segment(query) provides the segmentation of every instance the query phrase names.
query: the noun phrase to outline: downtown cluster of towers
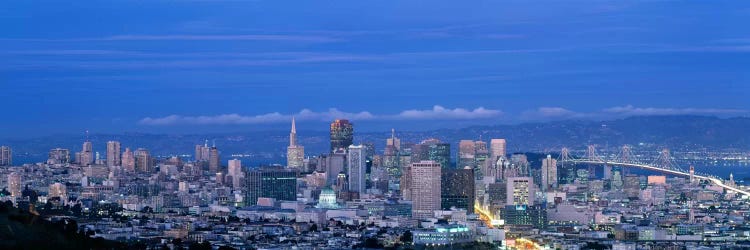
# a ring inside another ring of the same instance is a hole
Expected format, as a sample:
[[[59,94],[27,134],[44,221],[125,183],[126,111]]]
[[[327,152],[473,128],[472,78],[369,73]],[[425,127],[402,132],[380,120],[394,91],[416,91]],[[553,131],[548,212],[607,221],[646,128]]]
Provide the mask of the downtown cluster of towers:
[[[347,120],[339,119],[330,123],[330,151],[326,154],[308,158],[304,158],[304,148],[297,142],[296,125],[293,119],[290,135],[290,143],[287,149],[287,166],[308,174],[304,177],[308,186],[321,188],[327,197],[331,192],[341,201],[385,195],[412,203],[412,216],[417,219],[433,218],[435,211],[455,208],[464,209],[469,213],[473,213],[476,207],[486,207],[491,204],[510,205],[533,205],[535,189],[541,187],[542,191],[555,188],[558,184],[557,161],[549,156],[542,162],[541,179],[536,186],[530,174],[529,161],[524,154],[507,155],[505,139],[491,139],[489,145],[484,141],[463,140],[459,142],[458,157],[453,164],[450,144],[436,139],[426,139],[419,143],[402,142],[392,130],[391,137],[386,139],[386,145],[382,154],[377,154],[372,142],[354,146],[354,133],[353,124]]]

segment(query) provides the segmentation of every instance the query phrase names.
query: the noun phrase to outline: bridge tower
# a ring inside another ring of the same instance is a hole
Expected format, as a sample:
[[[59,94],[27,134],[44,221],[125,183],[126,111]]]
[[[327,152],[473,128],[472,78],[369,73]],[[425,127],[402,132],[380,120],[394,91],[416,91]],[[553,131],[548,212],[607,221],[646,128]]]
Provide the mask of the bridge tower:
[[[620,150],[620,151],[616,157],[615,157],[614,161],[622,163],[638,163],[637,159],[633,154],[629,145],[623,145]],[[622,169],[622,173],[620,173],[624,176],[628,174],[627,173],[628,168],[620,168]]]
[[[691,165],[689,171],[689,176],[690,174],[689,179],[690,183],[693,184],[695,180],[694,175],[695,175],[695,171],[694,166]]]
[[[686,172],[680,168],[676,163],[671,156],[670,151],[670,150],[666,148],[661,151],[659,155],[652,164],[652,165],[656,166],[660,168],[677,171]]]
[[[596,161],[605,163],[607,162],[596,154],[596,149],[595,145],[591,144],[593,145],[588,145],[585,156],[585,160],[586,159],[590,161]],[[595,165],[593,164],[589,164],[588,169],[590,178],[595,178]]]
[[[564,175],[560,175],[564,180],[567,184],[573,183],[576,177],[576,168],[575,163],[572,162],[573,159],[570,155],[569,149],[567,147],[563,147],[557,162],[560,164],[560,168]]]

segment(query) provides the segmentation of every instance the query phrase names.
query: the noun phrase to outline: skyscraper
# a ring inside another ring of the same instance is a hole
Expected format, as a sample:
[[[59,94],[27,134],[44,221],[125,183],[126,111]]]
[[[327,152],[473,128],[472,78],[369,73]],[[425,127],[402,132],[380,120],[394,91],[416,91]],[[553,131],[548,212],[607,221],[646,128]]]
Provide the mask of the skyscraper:
[[[557,162],[557,160],[552,158],[551,155],[547,155],[547,157],[542,161],[541,176],[541,182],[542,180],[541,187],[542,191],[546,191],[552,188],[553,189],[557,187],[558,185]]]
[[[292,117],[292,123],[290,135],[290,141],[289,145],[287,149],[287,167],[300,169],[304,167],[304,146],[298,145],[297,141],[295,120]]]
[[[125,171],[130,172],[134,172],[135,170],[135,157],[133,152],[128,148],[126,148],[122,155],[121,162],[122,160],[122,167]]]
[[[210,173],[216,173],[220,171],[220,159],[219,152],[216,146],[214,145],[209,149],[209,153],[208,164]]]
[[[277,200],[281,200],[292,201],[296,200],[297,188],[297,183],[296,179],[297,173],[297,169],[286,169],[278,167],[265,167],[257,169],[249,170],[246,174],[246,191],[245,201],[247,205],[256,205],[259,198],[273,198]]]
[[[137,171],[144,172],[152,172],[152,164],[153,164],[151,156],[149,151],[145,149],[141,148],[138,148],[134,153],[135,163],[135,167]]]
[[[535,192],[532,179],[529,177],[512,177],[507,179],[507,198],[506,196],[507,205],[534,205],[534,196]]]
[[[121,155],[120,148],[121,150],[120,142],[116,141],[108,141],[107,144],[106,158],[106,162],[107,166],[111,167],[114,166],[120,166],[121,164]]]
[[[22,194],[22,180],[21,175],[15,172],[13,172],[8,175],[8,190],[11,194],[12,197],[16,198],[20,198]]]
[[[490,144],[491,153],[490,156],[492,158],[493,162],[497,160],[500,157],[505,157],[507,153],[506,150],[506,140],[504,139],[491,139]]]
[[[12,164],[12,152],[10,147],[8,146],[0,146],[0,166],[11,166]]]
[[[195,146],[195,161],[198,162],[205,162],[209,161],[210,156],[210,148],[208,145],[208,140],[205,140],[204,146],[199,144]]]
[[[346,157],[346,153],[344,149],[339,149],[329,155],[326,159],[325,170],[327,177],[327,185],[331,185],[335,183],[338,174],[344,172],[345,170]]]
[[[243,177],[244,179],[242,170],[241,161],[238,159],[233,159],[228,161],[228,176],[230,176],[232,180],[232,187],[236,189],[240,188],[242,185],[241,179],[242,181]]]
[[[459,169],[442,169],[441,178],[441,209],[449,209],[453,207],[462,209],[466,209],[467,213],[473,213],[474,209],[475,193],[475,185],[473,172],[474,170],[470,167],[466,167]]]
[[[94,158],[93,147],[92,142],[91,142],[87,140],[83,143],[82,147],[82,151],[77,154],[78,158],[77,159],[77,163],[84,166],[89,165],[94,163]]]
[[[419,162],[423,160],[427,160],[434,161],[440,164],[442,168],[451,168],[450,147],[450,143],[444,143],[437,139],[428,139],[423,141],[419,147],[414,147],[418,150],[418,155],[416,159],[412,157],[412,162]]]
[[[338,149],[346,149],[353,144],[353,124],[347,120],[343,119],[338,119],[330,124],[330,152],[334,151]]]
[[[348,147],[348,157],[347,155],[348,163],[348,184],[350,192],[357,192],[361,195],[365,193],[366,189],[365,182],[366,162],[366,158],[364,152],[364,147],[361,145],[352,145]]]
[[[457,168],[462,169],[467,166],[473,168],[475,163],[475,156],[476,150],[474,141],[470,140],[461,140],[459,143],[459,157],[458,159]]]
[[[412,216],[416,219],[425,219],[434,217],[434,211],[441,210],[441,164],[434,161],[421,161],[421,162],[411,164],[411,175],[412,179],[411,188],[413,205],[412,206]]]

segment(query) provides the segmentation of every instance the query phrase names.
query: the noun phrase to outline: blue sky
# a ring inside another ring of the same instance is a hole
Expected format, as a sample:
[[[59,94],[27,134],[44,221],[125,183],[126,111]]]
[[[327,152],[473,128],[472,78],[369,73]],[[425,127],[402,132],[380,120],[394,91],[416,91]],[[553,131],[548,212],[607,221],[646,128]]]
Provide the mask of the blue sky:
[[[242,1],[78,1],[61,5],[58,1],[10,1],[0,11],[0,105],[4,106],[2,136],[21,136],[79,132],[87,129],[97,132],[198,132],[285,128],[292,115],[312,129],[335,117],[351,118],[363,130],[393,127],[407,130],[480,124],[511,123],[568,119],[608,119],[635,115],[690,114],[746,116],[750,107],[750,2],[740,1]]]

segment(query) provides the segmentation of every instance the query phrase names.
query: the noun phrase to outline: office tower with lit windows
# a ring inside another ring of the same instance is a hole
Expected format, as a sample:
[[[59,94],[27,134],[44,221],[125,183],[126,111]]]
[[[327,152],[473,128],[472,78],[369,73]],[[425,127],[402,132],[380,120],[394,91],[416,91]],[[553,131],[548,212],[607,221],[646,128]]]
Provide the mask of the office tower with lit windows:
[[[287,167],[292,168],[302,169],[304,166],[304,147],[297,143],[296,126],[294,118],[292,118],[292,122],[290,136],[289,134],[290,140],[289,145],[287,148]]]
[[[216,173],[220,172],[220,153],[215,145],[209,149],[209,152],[208,165],[210,173]]]
[[[22,178],[21,174],[14,172],[13,172],[8,175],[7,184],[8,185],[7,189],[10,193],[13,198],[20,198],[22,194]]]
[[[459,148],[458,157],[457,168],[462,169],[467,166],[473,168],[475,163],[475,156],[476,150],[474,141],[470,140],[461,140],[459,143]]]
[[[461,209],[466,209],[467,213],[474,213],[475,191],[474,172],[472,168],[468,167],[460,169],[441,169],[441,208],[444,210],[449,209],[453,207]]]
[[[228,161],[228,176],[231,178],[232,182],[232,187],[235,189],[239,189],[242,185],[242,179],[244,179],[244,174],[242,170],[241,160],[237,159],[233,159]]]
[[[507,205],[533,205],[535,197],[534,198],[535,192],[533,181],[531,177],[512,177],[507,179],[507,192],[506,199]]]
[[[441,178],[442,171],[440,163],[433,161],[422,161],[411,165],[411,175],[412,181],[411,185],[412,199],[412,217],[415,219],[426,219],[434,217],[434,212],[441,209]]]
[[[108,141],[107,143],[106,160],[106,165],[109,167],[116,166],[120,166],[121,164],[121,153],[120,151],[121,147],[120,142],[116,141]]]
[[[290,201],[295,201],[297,192],[297,170],[278,167],[261,167],[261,168],[249,170],[246,173],[245,177],[246,186],[245,201],[247,205],[257,205],[258,198],[273,198],[277,200]]]
[[[353,128],[353,124],[347,120],[343,119],[337,119],[330,124],[330,151],[332,152],[338,149],[342,149],[346,150],[349,146],[353,144],[353,135],[354,131]]]
[[[8,146],[0,146],[0,166],[11,166],[12,164],[12,152],[10,147]]]
[[[364,147],[361,145],[352,145],[348,147],[348,153],[347,158],[348,162],[348,166],[347,170],[349,191],[359,193],[360,197],[365,193],[366,189],[365,185],[366,169],[366,158],[364,152]]]
[[[135,163],[135,169],[140,172],[150,173],[153,169],[153,161],[149,151],[145,149],[141,148],[139,148],[132,154],[134,155]]]
[[[506,140],[504,139],[491,139],[490,144],[490,156],[494,163],[499,157],[506,157],[507,152],[506,151]]]
[[[68,196],[67,195],[67,186],[61,183],[57,182],[52,184],[49,187],[48,197],[52,198],[53,197],[59,197],[62,202],[68,201],[67,200]]]
[[[77,158],[76,159],[77,163],[83,166],[89,165],[94,163],[95,158],[94,157],[93,147],[92,142],[91,142],[87,140],[83,143],[82,147],[82,151],[76,154]]]
[[[128,172],[134,172],[136,163],[135,157],[134,153],[129,149],[131,148],[126,148],[122,154],[121,161],[122,166],[123,170],[127,171]]]
[[[338,174],[345,171],[346,159],[347,155],[345,149],[338,149],[326,157],[325,171],[327,175],[327,185],[331,185],[335,183]]]
[[[417,162],[425,160],[433,161],[440,164],[442,168],[451,168],[450,145],[449,143],[444,143],[437,139],[427,139],[422,142],[420,146],[414,148],[418,151],[416,158],[412,157],[412,162]]]
[[[551,155],[547,155],[547,157],[542,161],[541,174],[541,191],[545,191],[557,188],[558,184],[557,164],[557,160],[552,158]]]

